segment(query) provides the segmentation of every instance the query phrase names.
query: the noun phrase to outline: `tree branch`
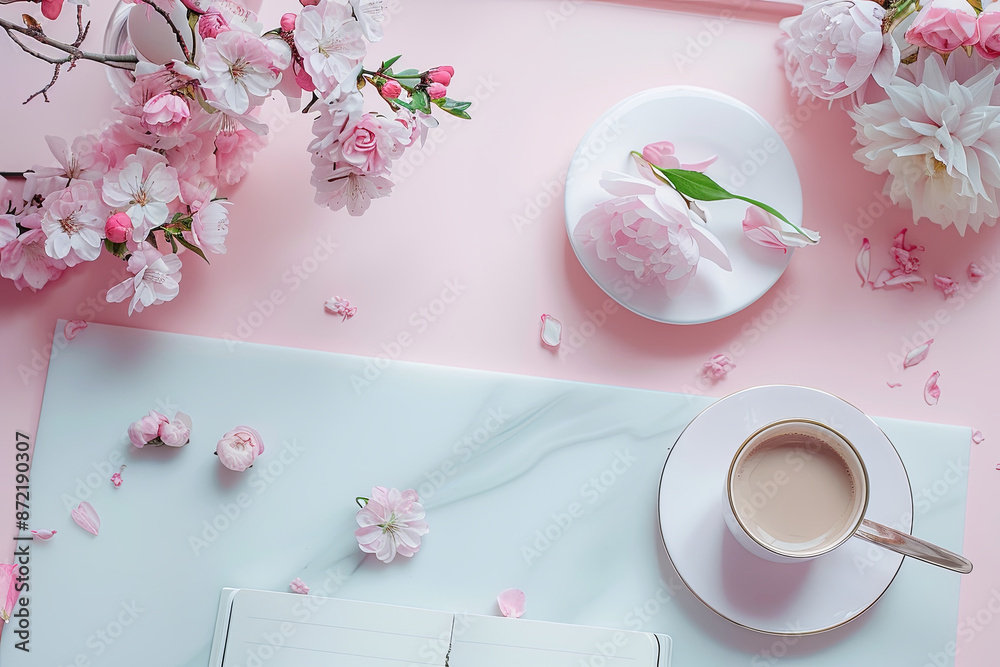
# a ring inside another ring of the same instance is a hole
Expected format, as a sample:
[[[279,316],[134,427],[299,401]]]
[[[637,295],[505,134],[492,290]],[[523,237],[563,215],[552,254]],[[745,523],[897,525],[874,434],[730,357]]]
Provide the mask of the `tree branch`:
[[[192,62],[192,56],[183,37],[178,28],[171,19],[168,12],[159,6],[152,0],[139,0],[154,10],[164,18],[174,34],[184,56],[186,62]]]
[[[13,40],[14,36],[12,33],[20,33],[36,41],[68,54],[65,58],[57,59],[46,56],[22,45],[22,48],[35,57],[54,64],[58,62],[67,63],[73,60],[89,60],[113,67],[124,69],[134,70],[138,58],[133,55],[122,55],[95,53],[85,51],[76,46],[58,41],[51,38],[38,29],[27,28],[0,17],[0,28],[3,28]]]

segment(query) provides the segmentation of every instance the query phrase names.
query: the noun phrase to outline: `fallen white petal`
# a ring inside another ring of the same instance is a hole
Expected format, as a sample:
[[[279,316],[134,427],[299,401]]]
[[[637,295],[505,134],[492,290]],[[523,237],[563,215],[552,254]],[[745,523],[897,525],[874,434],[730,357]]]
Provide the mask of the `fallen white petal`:
[[[935,341],[931,338],[928,342],[911,350],[907,353],[903,363],[903,368],[908,368],[918,364],[925,360],[928,354],[930,345]]]
[[[861,249],[856,259],[856,269],[858,274],[861,279],[861,285],[863,288],[869,279],[870,271],[870,244],[869,239],[864,238],[862,244]]]
[[[552,347],[557,347],[561,342],[562,326],[560,321],[551,315],[543,314],[541,317],[541,332],[540,334],[542,342],[547,346]]]
[[[940,396],[940,389],[937,382],[940,376],[940,372],[934,371],[926,383],[924,389],[924,399],[927,404],[932,406],[937,404]]]
[[[972,435],[972,442],[975,444],[981,444],[985,439],[985,437],[981,431],[975,430]]]

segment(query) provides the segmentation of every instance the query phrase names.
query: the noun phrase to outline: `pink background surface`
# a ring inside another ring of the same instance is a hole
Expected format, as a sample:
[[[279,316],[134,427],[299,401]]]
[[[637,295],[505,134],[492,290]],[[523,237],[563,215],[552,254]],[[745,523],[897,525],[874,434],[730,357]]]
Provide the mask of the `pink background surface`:
[[[474,101],[472,123],[447,118],[422,150],[413,150],[396,165],[397,190],[359,219],[314,206],[309,182],[309,120],[272,102],[267,111],[278,131],[236,193],[227,256],[212,256],[212,267],[187,253],[178,299],[128,319],[125,307],[102,302],[108,285],[120,280],[121,264],[107,257],[72,270],[40,293],[18,292],[8,280],[0,281],[3,410],[0,414],[0,516],[13,516],[14,431],[35,433],[56,317],[297,347],[669,391],[689,390],[715,396],[767,382],[810,385],[835,393],[875,415],[975,426],[986,434],[986,442],[972,447],[965,553],[977,567],[963,582],[960,618],[994,619],[988,605],[1000,589],[1000,542],[991,510],[999,498],[1000,418],[988,379],[996,369],[998,231],[991,228],[964,238],[926,223],[912,231],[912,239],[926,246],[922,275],[944,274],[965,280],[965,268],[974,259],[988,272],[978,290],[949,300],[927,286],[914,292],[861,290],[853,265],[862,235],[872,238],[874,271],[889,264],[888,240],[909,221],[909,213],[881,206],[882,178],[867,173],[851,158],[853,132],[846,114],[817,105],[799,108],[790,96],[774,47],[777,17],[758,14],[759,23],[734,19],[718,7],[701,14],[678,14],[645,7],[591,2],[390,0],[386,40],[371,50],[375,58],[405,53],[404,66],[456,65],[451,94]],[[775,288],[747,310],[715,323],[688,328],[655,324],[620,308],[600,326],[591,326],[586,315],[612,304],[577,263],[565,236],[560,180],[581,135],[610,105],[640,90],[669,84],[696,84],[726,92],[754,107],[782,132],[801,173],[807,226],[823,233],[822,244],[798,253]],[[50,160],[43,135],[71,136],[99,125],[114,101],[100,66],[83,62],[54,87],[50,102],[19,103],[48,80],[49,67],[29,61],[11,42],[0,38],[0,121],[6,129],[0,148],[0,170],[18,170]],[[989,625],[960,640],[959,666],[995,664],[1000,634]],[[565,327],[562,356],[544,349],[538,341],[538,317],[543,311],[560,317]],[[714,386],[698,379],[703,360],[728,351],[738,367]],[[892,358],[921,341],[929,329],[936,342],[924,364],[902,372]],[[360,311],[349,323],[324,313],[323,302],[335,293],[350,298]],[[102,0],[89,13],[95,24],[89,46],[98,49],[110,3]],[[921,399],[924,380],[940,369],[941,401],[932,408]],[[266,0],[263,15],[269,25],[297,2]],[[459,296],[440,313],[437,301],[450,284],[457,284]],[[20,15],[21,5],[0,9],[5,18]],[[0,537],[13,535],[12,521],[3,524]],[[393,346],[403,333],[409,345]],[[69,36],[71,20],[59,22]]]

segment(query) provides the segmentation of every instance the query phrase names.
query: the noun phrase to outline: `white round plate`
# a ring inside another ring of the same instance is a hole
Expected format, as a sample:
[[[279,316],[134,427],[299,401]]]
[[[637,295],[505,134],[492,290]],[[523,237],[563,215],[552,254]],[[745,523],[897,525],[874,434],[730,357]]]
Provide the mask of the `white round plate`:
[[[893,581],[901,565],[902,556],[854,538],[828,554],[800,563],[773,563],[754,556],[739,545],[726,527],[722,513],[723,491],[730,462],[741,443],[758,428],[785,418],[806,418],[825,423],[841,433],[858,449],[869,472],[870,494],[867,518],[908,531],[912,529],[912,496],[906,471],[892,443],[878,426],[860,410],[836,397],[815,389],[780,385],[751,388],[721,399],[701,413],[683,431],[669,453],[659,485],[658,518],[664,545],[675,570],[693,594],[712,610],[736,624],[755,631],[784,635],[805,635],[831,630],[857,617],[874,604]]]
[[[802,219],[802,196],[798,173],[788,150],[776,131],[754,109],[722,93],[694,87],[674,86],[649,90],[623,100],[606,112],[581,139],[566,176],[565,217],[571,245],[587,273],[606,293],[625,307],[648,319],[673,324],[697,324],[721,319],[742,310],[765,294],[785,270],[792,253],[759,246],[745,238],[741,226],[748,204],[735,200],[703,204],[712,217],[709,227],[728,252],[734,269],[730,273],[707,261],[699,263],[696,274],[681,294],[670,299],[658,282],[636,286],[633,277],[614,262],[599,260],[592,244],[582,244],[572,234],[582,216],[600,202],[611,197],[598,184],[604,170],[638,175],[629,151],[641,151],[646,144],[667,140],[673,143],[682,162],[696,162],[716,154],[718,160],[705,173],[732,193],[754,198],[775,208],[798,226]]]

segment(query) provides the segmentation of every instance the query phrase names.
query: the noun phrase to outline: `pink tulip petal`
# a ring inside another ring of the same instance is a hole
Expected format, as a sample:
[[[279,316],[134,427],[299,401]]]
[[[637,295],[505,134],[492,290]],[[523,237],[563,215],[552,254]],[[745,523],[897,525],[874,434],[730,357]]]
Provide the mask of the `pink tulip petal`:
[[[51,539],[58,531],[52,530],[31,530],[30,532],[32,533],[33,539],[41,541],[47,541]]]
[[[894,383],[886,381],[888,382],[886,383],[889,388],[897,388],[902,387],[902,383]]]
[[[935,371],[926,382],[924,389],[924,399],[927,404],[932,406],[937,404],[940,396],[940,389],[937,382],[940,376],[940,372]]]
[[[562,332],[562,324],[557,318],[544,313],[541,317],[541,329],[540,334],[541,340],[547,347],[556,347],[560,345]]]
[[[518,589],[507,589],[498,595],[497,600],[499,608],[504,617],[520,618],[525,612],[526,600],[524,592]]]
[[[19,567],[15,564],[0,564],[0,595],[4,595],[4,603],[0,610],[0,619],[5,623],[9,622],[12,613],[18,597],[18,592],[16,588],[17,583],[15,573]]]
[[[972,442],[975,444],[980,444],[986,439],[982,432],[978,430],[974,430],[972,434]]]
[[[903,368],[905,369],[918,364],[925,360],[928,354],[930,345],[935,341],[931,338],[928,342],[911,350],[907,353],[903,363]]]
[[[74,520],[80,527],[96,536],[99,532],[100,524],[100,519],[97,513],[88,502],[84,501],[79,504],[78,508],[71,511],[71,515]]]
[[[309,593],[309,587],[299,578],[297,577],[290,582],[289,587],[293,593],[305,595]]]
[[[87,322],[80,320],[69,320],[64,327],[64,335],[67,341],[71,341],[83,330],[89,326]]]
[[[856,269],[858,274],[861,279],[861,286],[864,287],[869,280],[870,270],[870,244],[869,239],[864,238],[862,244],[861,249],[856,259]]]

